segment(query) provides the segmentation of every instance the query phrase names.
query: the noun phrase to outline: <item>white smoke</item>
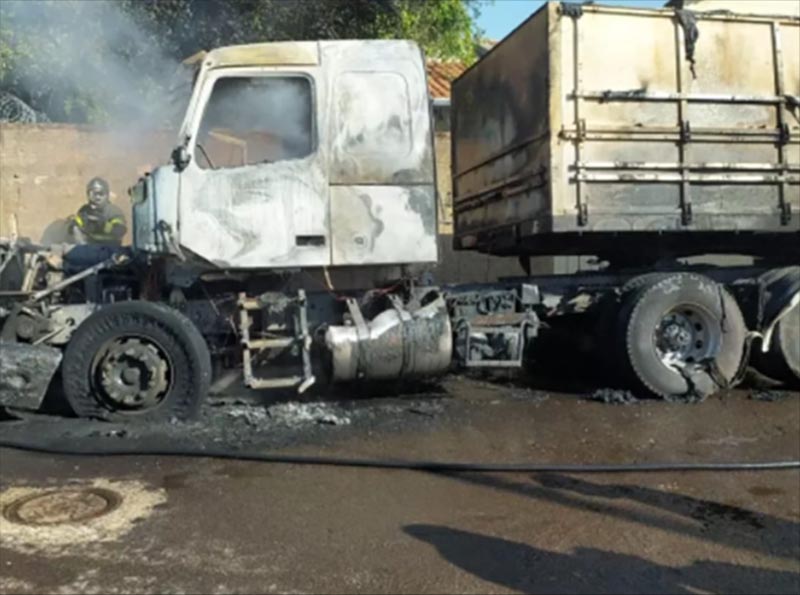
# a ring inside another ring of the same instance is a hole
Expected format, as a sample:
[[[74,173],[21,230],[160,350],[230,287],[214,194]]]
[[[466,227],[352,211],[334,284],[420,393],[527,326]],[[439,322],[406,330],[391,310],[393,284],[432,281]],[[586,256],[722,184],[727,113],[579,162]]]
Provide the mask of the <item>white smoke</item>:
[[[267,77],[257,80],[240,77],[230,77],[216,82],[204,115],[201,135],[214,129],[219,129],[233,134],[242,139],[251,139],[253,145],[248,147],[249,163],[256,163],[271,156],[268,147],[260,147],[256,139],[260,135],[282,144],[284,157],[303,157],[312,151],[311,121],[312,101],[310,83],[302,77],[282,78]],[[272,154],[270,160],[275,160],[278,154]]]
[[[0,84],[15,91],[55,119],[90,122],[125,127],[132,130],[142,127],[153,128],[175,123],[176,113],[183,109],[188,87],[176,93],[170,91],[184,81],[179,80],[180,63],[167,55],[161,46],[158,33],[138,23],[122,9],[121,3],[111,0],[1,0],[0,5],[0,26],[3,30],[3,41],[13,50],[14,68]]]

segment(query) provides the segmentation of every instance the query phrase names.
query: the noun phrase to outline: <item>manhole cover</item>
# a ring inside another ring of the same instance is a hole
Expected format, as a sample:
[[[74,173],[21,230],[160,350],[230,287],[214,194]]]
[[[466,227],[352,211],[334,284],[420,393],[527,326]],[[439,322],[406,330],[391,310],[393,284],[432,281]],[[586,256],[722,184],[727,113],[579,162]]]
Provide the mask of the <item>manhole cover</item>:
[[[119,494],[110,490],[99,488],[73,488],[53,491],[26,496],[13,501],[4,509],[3,514],[9,521],[21,524],[43,526],[83,522],[106,514],[118,507],[122,499]]]

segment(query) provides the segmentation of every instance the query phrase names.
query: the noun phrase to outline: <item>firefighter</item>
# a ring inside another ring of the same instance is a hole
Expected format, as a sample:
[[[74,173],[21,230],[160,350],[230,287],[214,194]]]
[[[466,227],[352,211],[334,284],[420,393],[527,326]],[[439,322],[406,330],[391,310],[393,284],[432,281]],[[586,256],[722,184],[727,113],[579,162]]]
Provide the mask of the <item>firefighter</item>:
[[[77,214],[71,217],[71,235],[76,244],[92,244],[120,245],[122,239],[126,232],[125,218],[121,210],[110,202],[109,184],[103,178],[95,177],[87,184],[87,203],[80,208]]]

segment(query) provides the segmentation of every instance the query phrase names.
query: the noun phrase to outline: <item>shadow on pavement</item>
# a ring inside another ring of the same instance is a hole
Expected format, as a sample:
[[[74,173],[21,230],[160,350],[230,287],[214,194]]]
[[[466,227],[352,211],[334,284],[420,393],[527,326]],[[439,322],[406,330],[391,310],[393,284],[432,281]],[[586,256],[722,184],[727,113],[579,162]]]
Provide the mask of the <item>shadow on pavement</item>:
[[[587,511],[725,546],[791,560],[800,559],[800,523],[709,500],[637,486],[595,483],[562,475],[550,474],[538,474],[533,476],[534,483],[515,481],[498,476],[464,473],[460,474],[440,474],[454,479],[505,491],[568,507]],[[632,504],[644,505],[653,510],[645,510]]]
[[[578,548],[566,554],[544,550],[522,543],[437,525],[408,525],[403,530],[409,535],[436,548],[437,552],[448,562],[481,579],[509,589],[530,593],[604,593],[627,594],[652,593],[691,593],[706,592],[740,594],[760,593],[797,593],[800,589],[800,574],[711,561],[698,561],[683,567],[664,566],[636,556],[615,553],[593,548]]]

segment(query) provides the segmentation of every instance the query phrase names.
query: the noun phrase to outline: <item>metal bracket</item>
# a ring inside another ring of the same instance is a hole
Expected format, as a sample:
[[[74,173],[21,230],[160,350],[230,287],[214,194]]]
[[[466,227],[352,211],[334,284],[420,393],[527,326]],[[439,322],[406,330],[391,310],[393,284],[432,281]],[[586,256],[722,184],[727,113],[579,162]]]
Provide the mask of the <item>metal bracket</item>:
[[[578,226],[586,226],[588,223],[588,207],[584,197],[584,201],[577,205],[578,215]]]
[[[693,215],[692,204],[689,198],[688,192],[686,193],[681,205],[681,221],[684,226],[692,225],[691,224],[693,220]]]
[[[347,298],[346,301],[347,308],[360,339],[365,339],[369,332],[368,327],[359,306],[357,301],[353,298]]]
[[[307,303],[305,291],[301,289],[298,293],[297,298],[291,301],[296,305],[294,336],[281,337],[266,339],[252,339],[250,332],[253,322],[249,312],[253,310],[262,310],[265,306],[260,300],[249,298],[244,293],[240,293],[238,302],[240,310],[239,330],[241,338],[243,365],[243,375],[246,386],[253,389],[264,388],[280,388],[297,387],[298,393],[302,393],[314,383],[316,379],[312,372],[310,356],[311,342],[311,337],[308,331],[307,318]],[[259,377],[254,374],[252,352],[277,349],[284,349],[300,342],[303,376],[294,376],[267,378]]]
[[[312,371],[311,362],[311,337],[308,330],[307,307],[307,300],[305,292],[302,288],[298,290],[296,319],[296,338],[302,342],[301,349],[303,369],[303,381],[298,388],[298,393],[302,394],[305,390],[315,383],[315,378]]]
[[[586,139],[587,133],[587,127],[586,120],[582,118],[578,121],[577,136],[577,141],[582,141]]]
[[[781,204],[781,224],[785,226],[791,222],[792,216],[791,204],[784,199]]]
[[[681,223],[684,227],[692,224],[693,216],[691,197],[691,189],[689,179],[689,173],[686,161],[686,150],[685,145],[691,141],[692,137],[691,126],[689,120],[682,119],[680,122],[680,168],[681,181],[680,196],[681,218]],[[686,110],[685,102],[681,102],[681,115],[685,114]]]
[[[781,145],[785,145],[789,143],[791,139],[791,135],[790,128],[788,123],[782,123],[779,128],[778,141]]]
[[[473,325],[466,319],[461,319],[457,324],[456,331],[459,339],[463,341],[463,366],[470,368],[522,368],[525,344],[531,332],[535,332],[537,325],[537,320],[526,316],[517,324],[505,324],[491,325],[491,316],[484,316],[479,318],[489,324]],[[514,349],[514,357],[507,359],[485,359],[472,357],[472,339],[475,334],[496,335],[503,335],[516,342]],[[497,320],[503,320],[502,316]]]
[[[161,234],[164,241],[171,251],[182,261],[187,261],[187,259],[175,237],[174,231],[173,230],[169,223],[163,220],[159,220],[156,226],[156,232]]]
[[[582,17],[583,13],[582,6],[580,3],[566,2],[561,2],[559,9],[560,14],[567,17],[574,18],[578,18]]]
[[[60,282],[45,289],[33,293],[31,297],[32,301],[38,301],[71,285],[78,281],[91,276],[105,269],[123,265],[130,261],[130,257],[122,253],[118,253],[113,255],[107,259],[88,268]]]
[[[689,120],[683,120],[680,125],[680,142],[685,144],[691,142],[692,138],[691,126]]]

